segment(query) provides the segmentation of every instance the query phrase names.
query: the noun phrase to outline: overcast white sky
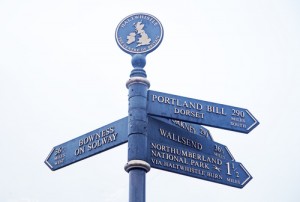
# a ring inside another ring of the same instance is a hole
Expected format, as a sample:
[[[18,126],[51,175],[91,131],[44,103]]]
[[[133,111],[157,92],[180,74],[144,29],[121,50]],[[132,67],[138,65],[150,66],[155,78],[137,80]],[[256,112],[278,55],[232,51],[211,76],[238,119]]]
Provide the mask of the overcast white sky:
[[[121,118],[127,116],[127,91],[125,84],[132,69],[130,56],[119,49],[114,38],[115,28],[123,18],[133,13],[142,12],[150,13],[159,19],[164,27],[165,35],[162,43],[159,48],[147,56],[146,69],[152,90],[245,108],[249,109],[261,124],[249,134],[242,134],[213,128],[209,128],[214,140],[227,146],[237,161],[241,162],[254,178],[242,189],[235,188],[154,169],[147,174],[147,190],[146,197],[148,202],[185,201],[242,202],[295,202],[300,200],[299,186],[300,174],[298,120],[299,122],[300,82],[300,2],[295,0],[244,0],[228,1],[176,0],[170,1],[112,0],[108,1],[90,0],[54,0],[50,1],[26,0],[0,0],[0,150],[0,202],[7,202],[113,202],[128,201],[128,174],[123,169],[127,159],[127,144],[118,147],[54,172],[49,169],[43,162],[53,147]]]

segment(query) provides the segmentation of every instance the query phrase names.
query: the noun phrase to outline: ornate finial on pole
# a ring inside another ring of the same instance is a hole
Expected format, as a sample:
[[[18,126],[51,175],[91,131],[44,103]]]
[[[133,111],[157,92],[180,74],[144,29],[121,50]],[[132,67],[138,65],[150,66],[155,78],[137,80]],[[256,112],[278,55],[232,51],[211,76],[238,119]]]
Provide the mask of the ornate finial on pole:
[[[163,28],[159,20],[155,17],[149,14],[143,13],[138,13],[127,16],[123,19],[119,24],[116,29],[115,35],[116,41],[119,47],[125,52],[132,56],[132,64],[135,70],[132,70],[131,77],[137,76],[146,77],[146,73],[143,69],[146,64],[146,55],[155,50],[159,46],[162,41],[163,37]]]
[[[141,54],[134,54],[133,56],[132,54],[132,59],[131,61],[132,65],[134,68],[131,72],[130,77],[138,77],[136,76],[144,77],[146,78],[147,76],[145,70],[142,68],[144,68],[146,64],[146,60],[145,55]]]
[[[130,75],[130,78],[126,84],[129,91],[128,98],[129,102],[128,117],[128,162],[125,167],[125,169],[129,174],[129,202],[145,202],[145,186],[146,174],[150,169],[147,156],[147,128],[148,122],[146,109],[147,105],[147,94],[150,83],[147,79],[146,71],[144,69],[146,62],[146,58],[147,54],[155,50],[160,44],[163,38],[163,28],[160,22],[154,16],[143,13],[137,13],[126,17],[117,26],[115,35],[118,46],[125,52],[133,56],[131,61],[133,68]]]

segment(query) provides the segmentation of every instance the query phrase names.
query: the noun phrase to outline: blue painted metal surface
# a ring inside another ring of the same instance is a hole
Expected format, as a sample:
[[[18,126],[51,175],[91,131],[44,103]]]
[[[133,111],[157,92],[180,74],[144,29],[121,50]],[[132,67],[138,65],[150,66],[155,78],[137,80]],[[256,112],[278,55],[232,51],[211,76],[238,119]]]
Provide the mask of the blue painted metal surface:
[[[154,116],[153,118],[157,119],[163,122],[176,126],[180,128],[182,128],[189,132],[193,134],[202,136],[210,140],[214,140],[213,139],[211,135],[209,130],[204,127],[200,125],[186,122],[173,119],[171,119]]]
[[[132,169],[129,173],[129,202],[145,202],[146,200],[146,175],[145,170],[141,169]]]
[[[146,110],[147,104],[147,91],[150,85],[149,81],[146,79],[147,75],[144,69],[146,62],[145,58],[147,54],[155,50],[160,44],[163,38],[163,28],[159,20],[150,14],[142,13],[138,13],[125,17],[119,24],[116,29],[115,36],[118,46],[124,51],[132,56],[132,65],[134,68],[131,72],[129,81],[126,84],[129,91],[128,127],[128,162],[124,169],[129,173],[129,202],[145,202],[145,182],[146,174],[149,170],[150,166],[147,162],[147,114]]]
[[[129,117],[128,122],[128,163],[138,160],[138,161],[147,162],[147,150],[145,149],[147,146],[147,115],[146,111],[147,101],[147,91],[150,85],[146,78],[146,73],[143,68],[146,63],[142,54],[137,57],[133,57],[132,62],[134,68],[131,72],[131,77],[127,83],[127,87],[129,92],[128,97],[129,102],[128,117]],[[146,172],[149,171],[137,166],[132,166],[130,170],[126,170],[129,172],[129,202],[144,202],[146,190],[145,186]]]
[[[159,20],[155,17],[149,14],[143,13],[137,13],[126,17],[119,24],[116,29],[115,35],[116,41],[118,45],[121,49],[127,53],[132,55],[137,54],[143,54],[145,55],[155,50],[159,46],[162,41],[163,37],[163,28]]]
[[[64,167],[107,150],[111,149],[128,141],[128,135],[127,137],[128,129],[128,118],[126,117],[107,125],[92,131],[67,142],[59,145],[53,148],[48,156],[45,161],[46,165],[53,171]]]
[[[133,160],[145,160],[146,156],[147,156],[146,152],[148,152],[144,149],[146,146],[146,139],[147,131],[146,133],[147,124],[146,103],[147,103],[146,96],[148,87],[144,84],[140,83],[135,83],[130,85],[128,89],[129,89],[129,119],[128,126],[129,124],[128,141],[128,161]]]
[[[159,120],[155,118],[150,118],[149,116],[148,121],[148,143],[154,140],[161,143],[172,143],[173,148],[176,148],[178,146],[186,146],[194,149],[200,152],[223,159],[229,161],[233,161],[235,160],[233,156],[226,146],[216,142],[208,139],[203,136],[197,135],[192,134],[194,133],[189,132],[184,129],[168,124]]]
[[[243,133],[248,133],[256,127],[259,123],[255,117],[246,109],[210,102],[175,95],[154,91],[148,91],[148,102],[147,111],[149,115],[151,115],[180,120],[187,122],[215,127]]]
[[[149,164],[154,168],[163,170],[196,178],[218,183],[238,188],[242,188],[253,178],[241,163],[235,162],[226,146],[217,143],[202,137],[194,135],[182,129],[151,118],[149,116],[148,135],[148,146]]]

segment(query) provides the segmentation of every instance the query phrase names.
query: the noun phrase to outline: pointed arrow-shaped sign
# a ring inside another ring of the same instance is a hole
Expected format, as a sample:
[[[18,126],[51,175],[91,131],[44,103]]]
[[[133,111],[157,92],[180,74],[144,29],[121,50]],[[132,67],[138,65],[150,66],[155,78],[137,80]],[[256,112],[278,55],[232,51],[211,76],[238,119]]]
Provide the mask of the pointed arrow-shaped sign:
[[[94,155],[115,147],[124,143],[128,142],[128,118],[126,117],[124,118],[83,135],[67,142],[59,145],[53,148],[48,156],[45,161],[46,165],[53,171],[69,165]]]
[[[171,125],[154,118],[148,117],[148,142],[154,141],[162,143],[171,144],[175,147],[180,146],[186,146],[195,150],[199,152],[203,153],[223,159],[229,161],[234,161],[234,158],[226,146],[216,142],[208,139],[203,136],[197,135],[192,134],[194,133],[189,132],[184,129]]]
[[[184,130],[162,122],[151,118],[149,118],[148,139],[148,153],[149,157],[148,161],[151,167],[188,176],[239,188],[243,188],[252,178],[250,174],[241,163],[235,162],[227,147],[202,137],[194,135]],[[198,138],[193,138],[192,136],[196,137]]]
[[[231,106],[209,102],[185,97],[158,92],[149,90],[148,93],[147,113],[151,115],[157,116],[189,122],[204,125],[220,128],[243,133],[248,133],[256,127],[259,123],[255,117],[246,109]]]

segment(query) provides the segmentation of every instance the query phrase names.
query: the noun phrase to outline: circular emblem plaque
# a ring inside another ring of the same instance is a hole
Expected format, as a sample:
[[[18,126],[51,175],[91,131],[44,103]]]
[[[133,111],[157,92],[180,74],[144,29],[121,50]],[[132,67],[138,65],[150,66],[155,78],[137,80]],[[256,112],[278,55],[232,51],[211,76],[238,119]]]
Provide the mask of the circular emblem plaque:
[[[121,49],[127,53],[132,55],[137,54],[147,54],[155,50],[159,46],[162,41],[163,37],[163,28],[161,24],[158,19],[153,16],[149,14],[143,13],[138,13],[125,17],[119,24],[116,29],[115,37],[118,45]]]

